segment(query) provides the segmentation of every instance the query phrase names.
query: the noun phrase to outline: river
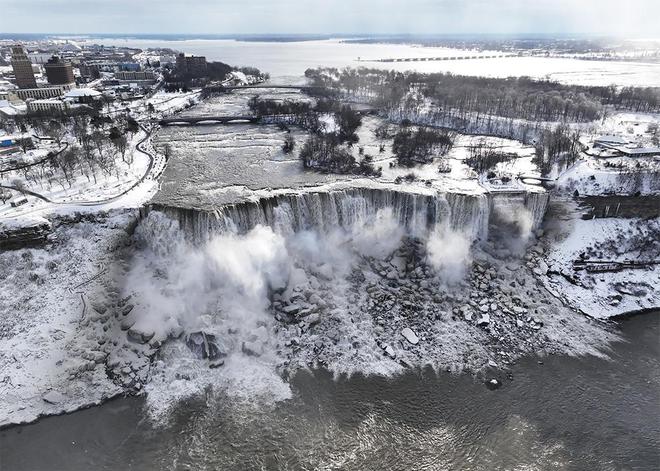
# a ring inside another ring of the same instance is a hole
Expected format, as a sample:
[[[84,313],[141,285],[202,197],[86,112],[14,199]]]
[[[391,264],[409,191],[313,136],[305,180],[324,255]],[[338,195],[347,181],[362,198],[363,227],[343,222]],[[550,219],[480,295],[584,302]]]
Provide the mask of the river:
[[[148,419],[142,398],[118,399],[97,407],[62,416],[46,418],[34,424],[15,427],[0,431],[0,467],[4,470],[104,470],[297,469],[413,470],[434,469],[491,470],[497,469],[648,470],[660,468],[660,312],[642,314],[619,322],[623,341],[613,344],[609,358],[556,356],[524,359],[511,369],[512,379],[493,392],[479,380],[467,375],[419,371],[392,378],[354,376],[334,379],[325,371],[301,372],[291,379],[294,398],[269,406],[208,397],[180,404],[166,425],[155,425]]]
[[[243,41],[227,39],[194,39],[180,40],[119,38],[100,38],[87,41],[98,44],[140,48],[157,47],[166,47],[192,54],[206,56],[208,60],[220,61],[237,66],[255,66],[275,78],[286,77],[301,77],[307,68],[361,66],[403,71],[412,70],[425,73],[438,72],[450,72],[454,74],[497,77],[524,76],[582,85],[660,86],[660,63],[647,63],[604,61],[592,61],[564,58],[524,57],[503,57],[484,59],[405,62],[377,62],[376,59],[397,58],[437,57],[482,54],[475,51],[458,51],[454,49],[392,44],[364,44],[348,43],[335,39],[327,40],[280,42],[256,41]]]

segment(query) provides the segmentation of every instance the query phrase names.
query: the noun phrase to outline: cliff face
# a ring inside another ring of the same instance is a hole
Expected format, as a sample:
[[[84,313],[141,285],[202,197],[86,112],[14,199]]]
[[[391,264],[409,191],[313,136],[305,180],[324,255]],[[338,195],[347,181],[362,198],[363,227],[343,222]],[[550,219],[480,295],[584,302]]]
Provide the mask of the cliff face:
[[[12,219],[0,221],[0,249],[4,250],[28,247],[37,245],[46,241],[52,232],[52,224],[47,220],[40,217],[24,217],[17,219]]]

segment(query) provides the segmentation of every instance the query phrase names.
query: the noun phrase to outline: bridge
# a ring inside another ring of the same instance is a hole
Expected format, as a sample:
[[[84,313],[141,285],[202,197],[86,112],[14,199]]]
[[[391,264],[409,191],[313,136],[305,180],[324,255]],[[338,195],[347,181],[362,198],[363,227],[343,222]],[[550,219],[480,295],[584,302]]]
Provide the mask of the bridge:
[[[359,62],[413,62],[436,61],[470,60],[479,59],[488,59],[510,57],[518,57],[512,54],[505,55],[499,54],[501,55],[479,55],[457,56],[428,57],[416,57],[394,58],[385,58],[372,60],[358,59]]]
[[[255,116],[247,116],[249,115],[242,116],[205,116],[183,117],[178,117],[164,118],[158,121],[161,126],[180,125],[184,125],[189,124],[193,125],[198,124],[243,124],[247,122],[252,123],[258,123],[262,118]]]
[[[537,176],[525,175],[520,174],[516,177],[521,181],[531,180],[536,181],[543,185],[544,184],[551,183],[555,182],[555,179]],[[532,184],[536,184],[534,183],[529,183]]]
[[[323,87],[304,85],[279,85],[258,84],[254,85],[235,86],[213,85],[209,85],[203,88],[205,92],[224,92],[238,90],[261,89],[285,89],[306,91],[315,90],[321,90]]]

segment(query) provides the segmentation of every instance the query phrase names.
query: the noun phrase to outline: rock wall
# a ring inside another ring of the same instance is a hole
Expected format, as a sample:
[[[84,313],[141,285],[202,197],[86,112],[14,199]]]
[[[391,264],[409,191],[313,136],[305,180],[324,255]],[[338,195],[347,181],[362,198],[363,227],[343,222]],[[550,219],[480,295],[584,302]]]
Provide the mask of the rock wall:
[[[9,249],[14,249],[37,245],[47,240],[52,231],[52,224],[47,220],[40,217],[24,217],[0,221],[0,249],[4,250]]]

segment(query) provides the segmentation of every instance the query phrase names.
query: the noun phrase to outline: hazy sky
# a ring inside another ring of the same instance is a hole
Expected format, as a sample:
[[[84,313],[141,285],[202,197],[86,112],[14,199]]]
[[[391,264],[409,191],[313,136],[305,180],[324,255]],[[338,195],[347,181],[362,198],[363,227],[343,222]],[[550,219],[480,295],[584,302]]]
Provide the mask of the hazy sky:
[[[606,33],[660,37],[660,0],[0,0],[0,33],[60,32],[81,33],[213,33],[217,34],[254,33],[437,33]]]

